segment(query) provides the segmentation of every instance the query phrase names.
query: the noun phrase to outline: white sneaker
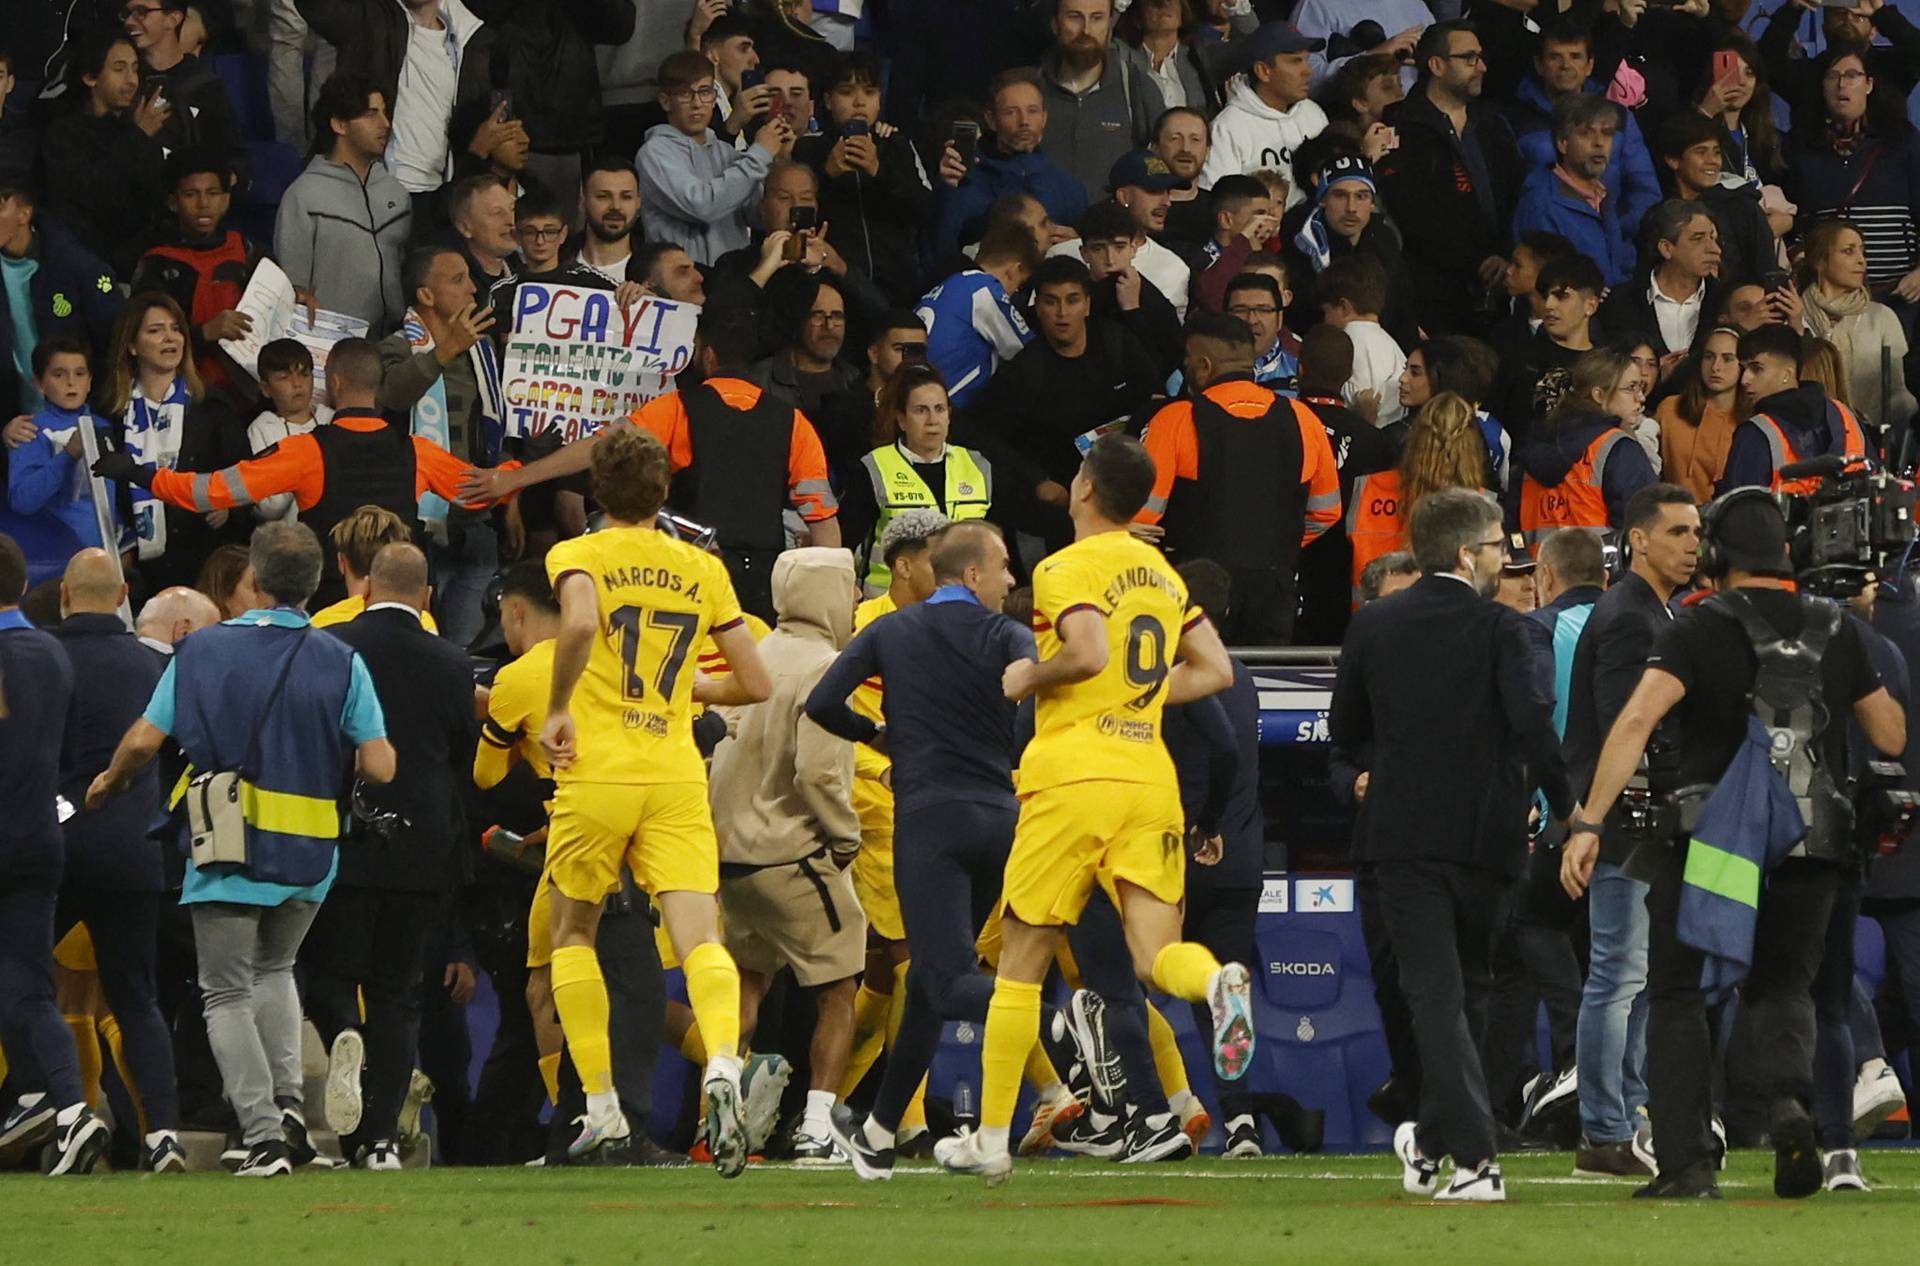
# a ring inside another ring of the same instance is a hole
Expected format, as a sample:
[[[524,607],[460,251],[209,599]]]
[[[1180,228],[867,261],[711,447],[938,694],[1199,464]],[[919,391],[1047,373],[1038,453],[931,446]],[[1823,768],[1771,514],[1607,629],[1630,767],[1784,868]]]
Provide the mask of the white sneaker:
[[[1847,1191],[1871,1192],[1859,1165],[1855,1149],[1845,1149],[1826,1153],[1823,1158],[1824,1186],[1827,1192]]]
[[[706,1110],[705,1137],[717,1172],[724,1178],[737,1177],[745,1168],[749,1153],[748,1131],[743,1108],[743,1094],[739,1083],[722,1070],[709,1070],[703,1089]]]
[[[379,1172],[396,1172],[402,1170],[403,1166],[399,1150],[394,1142],[387,1140],[377,1140],[363,1149],[358,1166],[365,1170]]]
[[[624,1114],[616,1107],[600,1115],[589,1113],[575,1119],[582,1129],[568,1148],[569,1156],[577,1160],[587,1157],[606,1144],[630,1138],[630,1129]]]
[[[1394,1132],[1394,1150],[1403,1167],[1403,1190],[1410,1195],[1433,1195],[1438,1184],[1438,1162],[1419,1155],[1415,1142],[1416,1128],[1414,1122],[1402,1122]]]
[[[1503,1178],[1498,1163],[1488,1162],[1476,1171],[1455,1170],[1451,1182],[1446,1188],[1435,1193],[1435,1201],[1478,1202],[1503,1202],[1505,1198]]]
[[[360,1125],[364,1113],[361,1080],[365,1059],[364,1039],[357,1029],[345,1028],[337,1034],[330,1048],[324,1102],[327,1126],[338,1136],[351,1135]]]
[[[982,1150],[978,1133],[964,1126],[959,1132],[936,1143],[934,1147],[934,1160],[950,1173],[979,1175],[990,1188],[1004,1183],[1011,1176],[1012,1164],[1011,1156],[1006,1151],[991,1156]]]
[[[1857,1140],[1870,1139],[1879,1126],[1898,1111],[1906,1102],[1906,1095],[1895,1071],[1882,1060],[1872,1060],[1862,1067],[1853,1092],[1854,1135]]]

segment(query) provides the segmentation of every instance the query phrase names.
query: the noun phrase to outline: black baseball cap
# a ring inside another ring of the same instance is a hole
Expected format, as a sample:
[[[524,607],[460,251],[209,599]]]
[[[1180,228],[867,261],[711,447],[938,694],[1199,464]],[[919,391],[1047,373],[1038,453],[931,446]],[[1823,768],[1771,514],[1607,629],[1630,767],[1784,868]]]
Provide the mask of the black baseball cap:
[[[1112,193],[1127,187],[1138,187],[1154,193],[1190,189],[1192,181],[1179,178],[1159,155],[1146,150],[1135,150],[1124,155],[1113,164],[1109,171],[1108,186]]]

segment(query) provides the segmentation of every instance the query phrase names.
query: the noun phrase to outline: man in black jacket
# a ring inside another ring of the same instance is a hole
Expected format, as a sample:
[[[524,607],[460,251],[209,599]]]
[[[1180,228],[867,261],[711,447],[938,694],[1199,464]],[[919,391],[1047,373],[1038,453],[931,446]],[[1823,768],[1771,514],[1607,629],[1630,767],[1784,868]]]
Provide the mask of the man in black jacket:
[[[580,182],[582,158],[600,144],[603,134],[602,102],[595,46],[618,47],[633,37],[636,21],[635,0],[470,0],[469,9],[500,33],[491,68],[492,85],[508,93],[509,116],[523,122],[531,147],[526,169],[536,183],[551,190],[570,190]],[[453,136],[467,138],[478,123],[469,104],[465,113],[455,115]]]
[[[198,148],[214,148],[228,160],[236,189],[244,189],[249,181],[248,153],[227,88],[200,57],[188,54],[180,43],[188,8],[187,0],[157,0],[153,3],[129,5],[123,9],[127,33],[139,53],[144,76],[159,76],[165,81],[160,94],[170,112],[154,138],[165,155]]]
[[[1646,338],[1662,360],[1663,379],[1714,329],[1713,317],[1723,302],[1725,287],[1717,280],[1722,271],[1722,253],[1717,220],[1705,205],[1676,198],[1659,203],[1648,212],[1643,223],[1641,257],[1633,282],[1613,289],[1601,306],[1597,319],[1609,338]]]
[[[356,620],[329,631],[361,654],[383,703],[401,774],[384,789],[355,788],[353,830],[341,843],[338,881],[316,918],[300,955],[308,977],[307,1006],[331,1051],[326,1116],[342,1137],[342,1154],[371,1170],[398,1169],[397,1121],[415,1063],[426,941],[442,921],[462,865],[460,793],[469,776],[476,737],[471,674],[467,659],[453,644],[425,631],[420,618],[430,601],[426,557],[415,545],[403,542],[384,546],[372,563],[367,610]]]
[[[1486,67],[1479,36],[1465,23],[1441,22],[1426,29],[1415,54],[1423,78],[1406,99],[1386,112],[1385,121],[1397,130],[1400,144],[1381,158],[1375,168],[1384,204],[1399,211],[1406,256],[1412,271],[1421,327],[1431,336],[1452,332],[1481,333],[1491,324],[1491,309],[1479,300],[1501,279],[1515,193],[1519,182],[1518,157],[1491,108],[1479,103]]]
[[[1330,710],[1331,740],[1351,752],[1372,743],[1365,827],[1353,845],[1356,862],[1371,868],[1412,1014],[1423,1072],[1419,1121],[1403,1122],[1394,1136],[1406,1191],[1447,1200],[1504,1200],[1504,1185],[1495,1155],[1495,1127],[1477,1045],[1485,1014],[1492,943],[1510,887],[1524,860],[1531,785],[1542,786],[1554,818],[1566,818],[1573,804],[1549,705],[1539,692],[1520,616],[1486,600],[1496,591],[1507,546],[1497,505],[1476,491],[1452,490],[1428,495],[1413,511],[1410,539],[1424,577],[1395,600],[1361,608],[1349,628]],[[1437,1191],[1439,1158],[1455,1159],[1453,1183]]]
[[[56,940],[76,923],[84,923],[93,941],[102,991],[123,1035],[127,1068],[147,1121],[144,1167],[154,1172],[184,1171],[187,1157],[177,1138],[179,1119],[172,1039],[156,1000],[157,931],[167,888],[161,842],[147,836],[163,797],[156,765],[141,772],[126,795],[95,811],[83,807],[88,780],[109,762],[121,735],[140,716],[162,673],[164,662],[128,630],[117,614],[128,590],[115,559],[100,549],[86,549],[69,561],[61,586],[62,622],[49,630],[64,647],[75,672],[62,757],[62,794],[78,811],[64,826],[66,859],[54,929]]]

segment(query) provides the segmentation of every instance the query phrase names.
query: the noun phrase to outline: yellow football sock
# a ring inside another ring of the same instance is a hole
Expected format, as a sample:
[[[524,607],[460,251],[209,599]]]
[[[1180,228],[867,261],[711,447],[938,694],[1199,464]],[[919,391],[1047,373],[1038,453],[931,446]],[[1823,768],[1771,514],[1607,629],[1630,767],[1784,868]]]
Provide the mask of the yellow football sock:
[[[539,1057],[537,1062],[540,1074],[550,1102],[557,1106],[559,1092],[559,1071],[562,1060],[562,1053],[556,1053]]]
[[[1027,1082],[1037,1090],[1044,1091],[1060,1083],[1060,1078],[1048,1055],[1043,1042],[1036,1038],[1027,1056],[1024,1071]]]
[[[612,1091],[608,1028],[609,1002],[605,982],[592,946],[563,946],[554,948],[551,964],[552,990],[555,1007],[584,1091],[588,1094],[604,1094]]]
[[[677,1047],[683,1057],[697,1066],[703,1067],[707,1059],[707,1051],[698,1020],[690,1022]]]
[[[1180,1093],[1190,1090],[1190,1084],[1175,1034],[1169,1023],[1152,1003],[1146,1005],[1149,1039],[1162,1091],[1170,1099]]]
[[[78,1070],[86,1103],[97,1108],[102,1103],[101,1078],[103,1067],[102,1056],[96,1033],[94,1016],[88,1015],[68,1015],[63,1017],[71,1031],[78,1059]]]
[[[848,1098],[865,1078],[887,1042],[890,1025],[892,996],[874,991],[863,982],[856,992],[855,1011],[855,1026],[850,1055],[836,1096],[843,1101]]]
[[[1198,943],[1177,942],[1164,947],[1154,959],[1152,970],[1153,985],[1160,991],[1188,1001],[1205,1001],[1210,981],[1221,965],[1211,952]]]
[[[907,997],[907,975],[910,962],[900,962],[893,967],[893,989],[888,998],[888,1009],[886,1015],[884,1049],[889,1052],[893,1050],[902,1020]]]
[[[1005,975],[997,978],[987,1017],[981,1057],[980,1121],[983,1128],[1005,1132],[1010,1127],[1027,1054],[1036,1042],[1041,1015],[1041,984],[1009,980]]]
[[[686,955],[683,966],[689,1002],[702,1033],[708,1057],[738,1057],[740,1029],[740,981],[736,965],[724,947],[716,942],[705,942]]]

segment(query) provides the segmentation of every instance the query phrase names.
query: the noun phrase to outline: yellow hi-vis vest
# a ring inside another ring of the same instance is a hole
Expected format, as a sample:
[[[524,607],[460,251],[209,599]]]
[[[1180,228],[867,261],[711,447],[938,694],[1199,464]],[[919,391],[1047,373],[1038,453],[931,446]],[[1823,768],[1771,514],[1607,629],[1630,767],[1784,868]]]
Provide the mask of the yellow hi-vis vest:
[[[897,443],[873,449],[861,460],[871,480],[878,514],[868,548],[867,585],[883,592],[891,583],[890,572],[881,554],[880,544],[887,527],[896,515],[915,509],[941,510],[941,503]],[[984,518],[991,503],[991,464],[974,450],[951,445],[946,449],[944,512],[953,521]]]

